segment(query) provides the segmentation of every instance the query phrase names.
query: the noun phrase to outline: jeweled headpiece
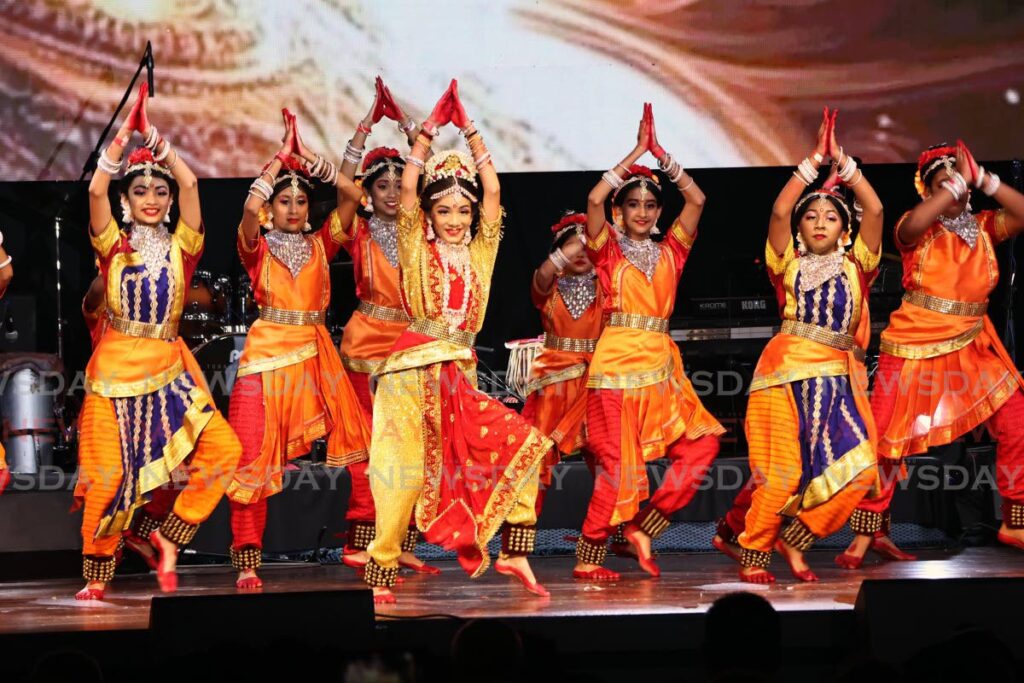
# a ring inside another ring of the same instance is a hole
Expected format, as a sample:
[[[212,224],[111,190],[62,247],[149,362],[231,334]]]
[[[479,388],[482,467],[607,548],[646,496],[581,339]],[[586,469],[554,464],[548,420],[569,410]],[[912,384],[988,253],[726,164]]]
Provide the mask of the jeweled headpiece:
[[[587,222],[587,215],[580,213],[571,213],[566,215],[557,223],[552,226],[551,230],[554,236],[555,243],[567,232],[573,230],[582,238]]]
[[[847,220],[847,226],[852,226],[852,215],[844,197],[837,191],[833,189],[826,189],[822,188],[808,193],[799,200],[793,210],[794,215],[799,216],[804,206],[813,199],[833,199],[842,210],[846,216]]]
[[[640,188],[641,200],[645,199],[648,192],[648,183],[653,184],[656,188],[661,189],[660,181],[650,168],[642,165],[632,165],[629,169],[629,174],[624,178],[623,183],[614,193],[612,199],[614,200],[621,192],[627,192],[633,187],[639,185]]]
[[[472,158],[460,151],[454,150],[447,150],[435,154],[426,162],[424,170],[426,187],[437,181],[449,178],[465,181],[474,188],[478,187],[476,178],[477,174]],[[432,201],[451,194],[461,194],[474,203],[478,202],[477,195],[455,181],[451,186],[430,196]]]
[[[312,181],[306,168],[296,159],[289,157],[287,162],[282,162],[282,170],[275,180],[274,187],[274,191],[271,198],[277,195],[287,185],[293,199],[294,199],[302,189],[308,193],[312,190]]]
[[[129,155],[127,168],[125,174],[128,175],[140,171],[143,173],[144,183],[147,188],[151,185],[154,172],[167,179],[172,179],[172,174],[168,168],[155,160],[151,150],[145,147],[139,147]]]
[[[956,156],[956,147],[944,143],[934,148],[926,150],[920,155],[914,178],[915,189],[922,198],[927,197],[927,189],[923,179],[937,167],[942,166],[946,167],[948,171],[952,172],[955,166]]]
[[[387,169],[387,175],[392,179],[397,179],[405,168],[405,163],[399,151],[395,149],[386,147],[379,147],[370,151],[366,156],[363,164],[362,175],[365,177],[372,175],[385,168]]]

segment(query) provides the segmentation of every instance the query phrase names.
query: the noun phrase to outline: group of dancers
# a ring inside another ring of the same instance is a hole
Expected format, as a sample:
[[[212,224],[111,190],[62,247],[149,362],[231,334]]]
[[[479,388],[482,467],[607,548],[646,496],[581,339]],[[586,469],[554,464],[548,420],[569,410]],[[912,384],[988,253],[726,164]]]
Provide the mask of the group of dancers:
[[[554,225],[550,255],[534,272],[531,295],[544,325],[543,349],[533,362],[522,415],[477,389],[474,341],[483,324],[504,217],[499,180],[491,155],[452,83],[421,126],[408,117],[379,78],[375,102],[346,147],[340,167],[305,145],[295,116],[285,110],[283,144],[249,188],[238,231],[237,250],[251,281],[260,316],[248,332],[226,420],[215,408],[201,371],[177,332],[187,285],[204,247],[197,178],[150,119],[145,85],[99,163],[90,185],[90,234],[100,273],[86,310],[95,328],[79,442],[84,579],[79,599],[102,599],[125,547],[138,552],[155,571],[162,591],[175,591],[177,556],[225,493],[230,499],[233,564],[239,589],[257,589],[268,498],[280,490],[286,464],[326,437],[328,466],[348,467],[352,481],[343,562],[362,573],[378,604],[394,602],[400,567],[437,574],[414,554],[420,537],[455,552],[464,571],[477,578],[491,564],[487,544],[500,531],[502,547],[494,568],[546,597],[529,564],[544,494],[559,459],[580,451],[594,474],[594,488],[576,548],[576,579],[615,582],[621,575],[604,566],[607,551],[632,557],[652,577],[661,574],[651,545],[695,494],[718,450],[723,427],[701,404],[668,331],[679,280],[695,240],[706,197],[694,179],[659,143],[652,108],[645,104],[634,148],[592,188],[584,213],[568,214]],[[917,164],[921,202],[897,223],[895,240],[904,260],[904,300],[883,334],[878,376],[869,400],[864,355],[870,332],[868,294],[880,260],[884,208],[862,169],[837,140],[836,113],[825,110],[814,148],[782,189],[770,214],[765,258],[783,322],[756,365],[745,424],[753,476],[719,526],[713,544],[739,563],[741,580],[767,584],[772,551],[780,552],[799,581],[816,580],[803,555],[813,542],[850,523],[856,539],[836,563],[854,569],[872,547],[889,559],[912,559],[888,538],[888,507],[905,457],[951,441],[985,422],[997,440],[998,484],[1005,505],[999,540],[1024,550],[1024,483],[1012,475],[1024,461],[1024,383],[984,312],[998,274],[994,245],[1024,229],[1024,197],[977,164],[964,144],[929,148]],[[352,256],[359,303],[337,349],[324,325],[330,294],[328,265],[340,248]],[[397,122],[412,147],[407,154],[381,146],[364,154],[365,140],[384,118]],[[316,182],[336,186],[338,206],[317,231],[308,224],[311,193]],[[926,390],[927,377],[958,370],[980,380],[958,390]],[[438,129],[450,123],[462,131],[469,151],[431,151]],[[660,488],[651,492],[645,463],[663,457],[671,464]],[[992,196],[1003,209],[971,214],[972,189]],[[679,216],[661,216],[669,184],[686,200]],[[112,212],[108,185],[122,169],[119,222]],[[650,152],[661,173],[636,163]],[[179,219],[169,232],[169,211],[176,201]],[[143,144],[122,160],[135,134]]]

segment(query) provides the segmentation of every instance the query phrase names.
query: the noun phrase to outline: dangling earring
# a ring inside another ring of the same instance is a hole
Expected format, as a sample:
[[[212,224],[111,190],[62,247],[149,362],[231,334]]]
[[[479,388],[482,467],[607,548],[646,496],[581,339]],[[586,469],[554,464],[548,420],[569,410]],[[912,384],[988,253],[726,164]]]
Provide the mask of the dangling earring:
[[[660,229],[656,226],[651,229],[651,234],[654,235],[660,235],[661,233]]]
[[[122,199],[121,201],[122,215],[122,221],[125,226],[128,226],[132,224],[132,216],[130,206],[126,200]]]
[[[462,245],[467,246],[470,244],[472,236],[471,234],[471,230],[467,228],[462,239]]]
[[[808,251],[801,234],[797,233],[796,238],[798,252],[801,256],[806,255]]]
[[[271,212],[265,207],[261,209],[263,217],[261,224],[261,226],[267,230],[273,229],[273,225],[272,216]]]
[[[167,210],[163,218],[163,223],[169,226],[170,222],[170,212],[173,205],[173,198],[169,202]]]
[[[312,229],[312,227],[308,220],[304,223],[303,231],[309,233]]]
[[[426,234],[428,241],[432,241],[436,239],[436,234],[433,226],[432,219],[428,216],[426,220],[427,225]]]
[[[365,207],[366,211],[372,214],[374,210],[372,197],[368,195],[367,196]]]
[[[849,239],[848,234],[844,233],[838,241],[836,250],[839,255],[845,255],[848,245],[851,243]]]

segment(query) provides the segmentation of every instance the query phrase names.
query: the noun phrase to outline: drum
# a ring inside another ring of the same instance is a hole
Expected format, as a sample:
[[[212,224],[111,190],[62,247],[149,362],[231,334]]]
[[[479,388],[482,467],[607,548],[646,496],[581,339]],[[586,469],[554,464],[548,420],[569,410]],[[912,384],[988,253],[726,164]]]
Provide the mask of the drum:
[[[197,270],[193,275],[190,285],[185,295],[185,302],[179,328],[180,335],[188,341],[190,346],[207,340],[222,333],[222,327],[228,323],[228,301],[231,282],[226,278],[214,278],[209,271]]]
[[[509,360],[506,375],[506,382],[509,388],[520,398],[525,398],[527,386],[529,382],[533,361],[543,348],[543,337],[514,340],[505,343],[505,347],[510,350]]]
[[[243,273],[238,280],[238,289],[235,294],[234,318],[233,323],[238,326],[248,327],[258,318],[259,312],[253,293],[249,276]]]
[[[63,366],[57,356],[42,354],[13,354],[0,354],[0,414],[3,420],[3,442],[10,472],[36,474],[42,466],[53,465],[53,451],[60,429],[56,411],[64,385]]]
[[[246,334],[226,334],[213,337],[192,350],[194,356],[205,377],[216,407],[227,417],[230,394],[236,379],[239,361],[246,339]]]

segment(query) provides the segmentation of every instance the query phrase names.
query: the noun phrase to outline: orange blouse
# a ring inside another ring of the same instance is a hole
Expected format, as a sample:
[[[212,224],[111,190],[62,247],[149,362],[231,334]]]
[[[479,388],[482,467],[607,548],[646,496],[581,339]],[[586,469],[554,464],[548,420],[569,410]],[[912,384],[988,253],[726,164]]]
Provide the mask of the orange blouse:
[[[399,268],[391,265],[380,246],[372,238],[367,220],[357,216],[348,230],[342,227],[336,210],[329,217],[333,233],[341,235],[341,245],[352,257],[357,297],[368,310],[355,310],[345,326],[340,349],[343,365],[350,371],[372,374],[388,354],[409,323],[402,304]]]
[[[572,316],[559,293],[556,280],[552,284],[549,292],[544,293],[537,290],[535,282],[531,285],[531,296],[534,304],[541,312],[542,326],[546,335],[566,339],[599,339],[603,324],[603,300],[601,288],[598,282],[595,299],[584,313],[577,319]],[[544,346],[531,365],[531,377],[527,390],[528,395],[551,384],[581,377],[585,374],[593,354],[589,352],[559,350]]]
[[[906,291],[965,303],[985,303],[998,282],[999,272],[994,245],[1008,238],[1003,211],[981,211],[976,216],[980,230],[976,244],[973,249],[957,234],[944,228],[937,220],[912,247],[904,246],[899,239],[899,227],[909,214],[904,214],[896,228],[896,242],[903,256],[903,284]],[[960,315],[939,312],[905,300],[890,318],[889,325],[882,333],[882,351],[902,358],[915,359],[935,357],[965,347],[982,331],[984,315]]]
[[[330,299],[330,282],[328,264],[341,246],[341,235],[334,231],[331,223],[326,223],[318,233],[309,238],[313,246],[313,254],[295,278],[285,265],[271,256],[265,237],[260,237],[255,247],[249,248],[240,227],[238,235],[238,252],[252,283],[255,301],[261,309],[268,307],[290,311],[326,312]],[[296,325],[257,319],[250,328],[239,364],[238,377],[276,369],[300,362],[317,355],[317,325]]]

